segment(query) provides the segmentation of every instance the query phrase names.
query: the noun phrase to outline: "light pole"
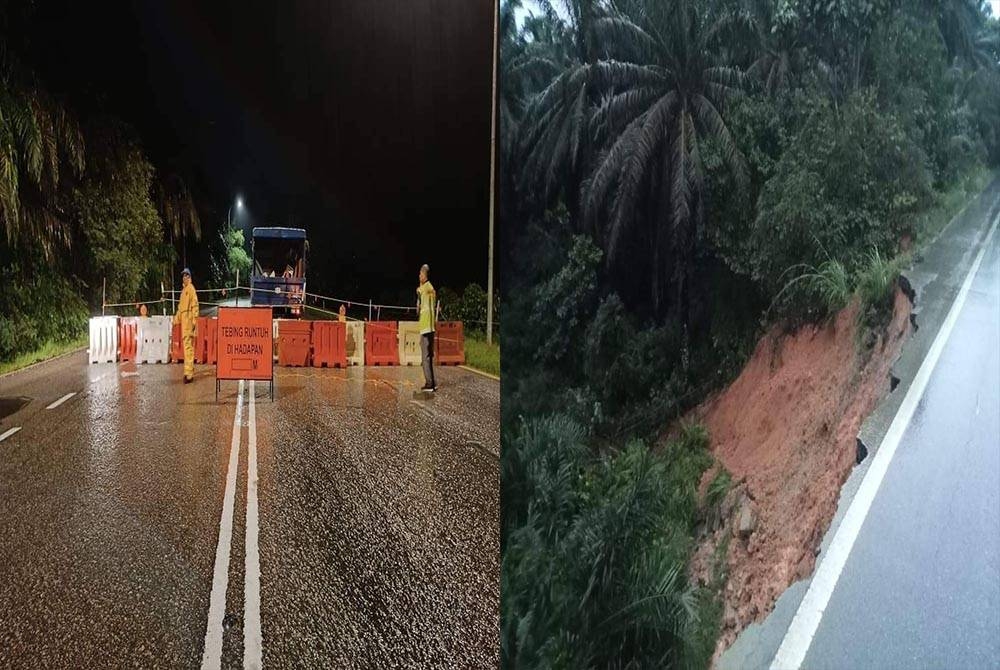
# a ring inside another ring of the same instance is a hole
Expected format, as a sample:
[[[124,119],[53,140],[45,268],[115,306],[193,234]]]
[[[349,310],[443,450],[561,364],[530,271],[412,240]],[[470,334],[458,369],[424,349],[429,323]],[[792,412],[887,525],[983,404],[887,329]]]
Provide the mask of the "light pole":
[[[227,232],[231,230],[231,219],[232,203],[227,211]],[[238,269],[237,272],[236,283],[237,285],[234,290],[235,298],[236,302],[235,303],[237,307],[239,306],[238,299]],[[243,208],[243,202],[241,197],[237,196],[235,203],[238,211]]]
[[[488,263],[487,310],[487,343],[492,345],[493,305],[493,268],[494,222],[496,138],[496,118],[498,35],[499,3],[495,4],[494,11],[493,49],[492,91],[491,108],[491,140],[490,181]]]

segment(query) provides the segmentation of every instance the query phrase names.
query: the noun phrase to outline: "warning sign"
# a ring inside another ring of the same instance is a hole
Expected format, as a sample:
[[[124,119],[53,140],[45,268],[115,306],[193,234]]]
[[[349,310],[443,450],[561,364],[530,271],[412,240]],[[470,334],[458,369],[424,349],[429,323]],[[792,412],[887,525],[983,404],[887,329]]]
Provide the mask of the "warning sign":
[[[234,308],[220,307],[218,311],[218,334],[217,338],[218,358],[216,374],[217,380],[272,380],[272,357],[273,347],[272,308]]]

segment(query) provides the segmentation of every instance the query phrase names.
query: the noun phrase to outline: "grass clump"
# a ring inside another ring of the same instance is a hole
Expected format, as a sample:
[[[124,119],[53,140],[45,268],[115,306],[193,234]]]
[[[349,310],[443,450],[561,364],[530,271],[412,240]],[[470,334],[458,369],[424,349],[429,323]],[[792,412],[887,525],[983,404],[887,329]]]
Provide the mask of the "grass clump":
[[[893,312],[895,288],[902,268],[906,260],[907,256],[899,256],[891,259],[881,254],[877,248],[873,248],[868,255],[865,263],[857,274],[857,288],[861,301],[860,317],[864,326],[872,330],[884,327],[890,320]]]
[[[790,271],[801,270],[802,272],[787,282],[775,297],[772,306],[787,314],[798,314],[809,320],[821,319],[837,312],[847,305],[853,293],[851,276],[844,264],[837,259],[828,259],[818,266],[800,265],[789,269]]]

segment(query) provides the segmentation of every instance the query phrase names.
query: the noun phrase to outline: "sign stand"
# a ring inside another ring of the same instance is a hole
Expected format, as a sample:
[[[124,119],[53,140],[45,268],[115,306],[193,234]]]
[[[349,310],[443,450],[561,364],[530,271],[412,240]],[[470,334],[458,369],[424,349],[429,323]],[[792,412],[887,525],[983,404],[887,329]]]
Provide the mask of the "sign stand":
[[[274,400],[273,349],[272,309],[269,307],[219,307],[217,345],[218,355],[216,369],[216,403],[223,380],[269,381],[270,400]]]

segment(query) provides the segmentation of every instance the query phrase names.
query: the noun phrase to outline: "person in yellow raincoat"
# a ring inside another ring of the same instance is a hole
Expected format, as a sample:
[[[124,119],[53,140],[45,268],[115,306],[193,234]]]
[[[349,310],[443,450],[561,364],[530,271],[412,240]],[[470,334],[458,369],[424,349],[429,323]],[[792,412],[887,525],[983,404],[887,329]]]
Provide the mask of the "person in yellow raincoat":
[[[435,289],[429,280],[429,266],[425,263],[421,268],[419,274],[419,285],[416,291],[418,296],[417,307],[419,318],[421,354],[422,366],[425,378],[425,384],[420,390],[435,392],[437,388],[433,370],[434,341],[436,326],[436,306],[437,302]]]
[[[182,280],[183,286],[175,315],[172,320],[174,324],[181,323],[184,355],[184,384],[193,382],[194,343],[199,312],[199,304],[195,288],[192,282],[190,269],[185,268],[182,273]]]

